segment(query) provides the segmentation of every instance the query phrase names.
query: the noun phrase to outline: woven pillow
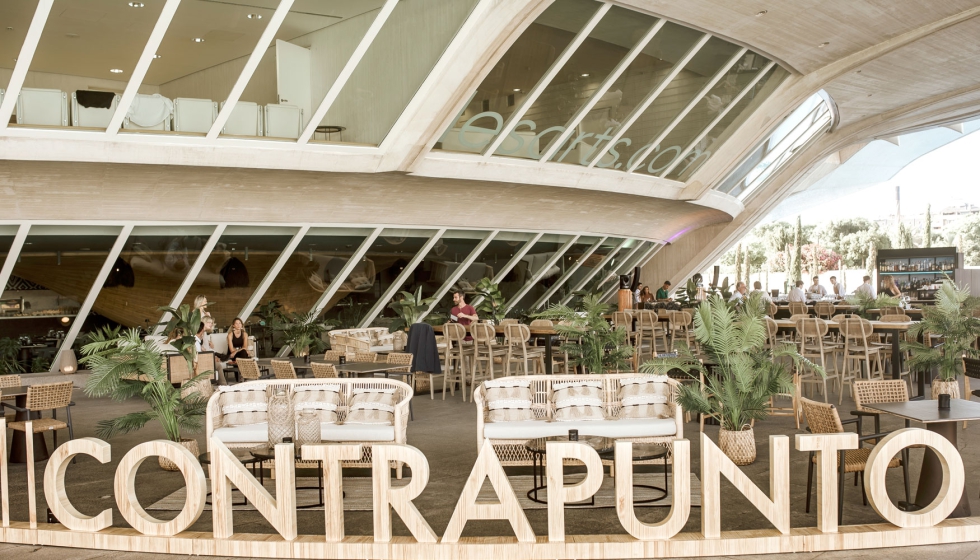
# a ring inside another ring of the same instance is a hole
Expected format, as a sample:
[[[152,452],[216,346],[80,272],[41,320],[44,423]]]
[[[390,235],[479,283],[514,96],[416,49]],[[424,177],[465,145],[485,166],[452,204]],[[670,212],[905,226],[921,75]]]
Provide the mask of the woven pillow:
[[[554,383],[552,387],[555,410],[553,421],[581,421],[604,420],[604,410],[602,398],[602,381],[579,381]]]
[[[621,405],[618,418],[664,418],[669,417],[668,399],[669,387],[666,376],[649,376],[634,378],[622,379],[619,394]]]
[[[390,390],[362,391],[357,392],[353,395],[349,405],[349,411],[345,420],[344,424],[369,424],[392,425],[394,420],[395,400],[394,388]]]
[[[303,411],[312,410],[317,412],[321,423],[335,424],[337,420],[337,409],[341,402],[340,393],[341,388],[339,384],[322,384],[324,385],[304,386],[296,387],[294,392],[293,405],[297,421]]]
[[[243,387],[244,384],[236,386],[219,386],[219,403],[222,413],[222,423],[226,426],[234,426],[261,423],[267,421],[267,396],[265,388]]]
[[[532,397],[530,387],[530,380],[524,379],[505,379],[485,381],[484,385],[487,397],[488,418],[489,422],[502,422],[532,420]]]

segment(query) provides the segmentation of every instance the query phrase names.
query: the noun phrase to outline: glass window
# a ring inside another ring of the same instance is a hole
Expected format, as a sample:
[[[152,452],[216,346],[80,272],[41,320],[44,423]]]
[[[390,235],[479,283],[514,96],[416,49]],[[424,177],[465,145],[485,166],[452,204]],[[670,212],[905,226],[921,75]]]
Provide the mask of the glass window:
[[[423,297],[432,297],[450,278],[487,235],[486,231],[462,230],[448,230],[415,270],[412,279],[406,282],[402,289],[413,293],[421,286]],[[492,277],[493,269],[480,260],[478,255],[477,259],[467,267],[450,289],[439,301],[433,311],[438,317],[447,316],[452,306],[452,289],[460,289],[469,293],[479,280],[487,276]],[[488,253],[484,248],[483,255]]]
[[[550,304],[558,302],[568,289],[566,274],[590,247],[598,240],[594,237],[582,236],[547,270],[536,285],[527,292],[525,296],[516,304],[515,309],[525,309],[529,312],[546,307]],[[539,306],[534,305],[560,281],[561,286]],[[557,251],[568,240],[566,236],[558,246]]]
[[[0,22],[4,22],[0,29],[0,90],[6,90],[14,67],[25,39],[38,4],[38,0],[6,0],[0,3]]]

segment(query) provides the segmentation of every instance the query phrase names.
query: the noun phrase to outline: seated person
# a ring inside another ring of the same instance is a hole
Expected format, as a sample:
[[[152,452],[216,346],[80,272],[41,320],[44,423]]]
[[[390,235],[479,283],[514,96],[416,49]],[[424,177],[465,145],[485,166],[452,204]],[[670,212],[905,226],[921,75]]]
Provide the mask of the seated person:
[[[828,294],[827,290],[819,283],[819,277],[817,276],[812,277],[813,283],[809,288],[807,292],[811,299],[820,299]]]
[[[664,281],[662,288],[658,289],[655,296],[657,301],[670,301],[671,299],[669,296],[669,290],[671,286],[671,281]]]
[[[761,294],[762,299],[767,301],[771,301],[771,297],[769,293],[763,290],[762,289],[762,283],[759,281],[755,281],[753,285],[753,289],[750,293],[750,295],[755,294]]]
[[[795,287],[791,289],[788,295],[788,302],[799,302],[806,303],[806,295],[802,289],[804,284],[802,280],[800,280],[795,283]]]
[[[736,285],[735,289],[732,294],[728,301],[733,302],[742,303],[748,290],[745,282],[740,281]]]
[[[242,320],[239,318],[235,318],[227,336],[228,346],[228,350],[227,363],[235,366],[237,358],[250,358],[247,348],[248,342],[248,337],[244,329]]]

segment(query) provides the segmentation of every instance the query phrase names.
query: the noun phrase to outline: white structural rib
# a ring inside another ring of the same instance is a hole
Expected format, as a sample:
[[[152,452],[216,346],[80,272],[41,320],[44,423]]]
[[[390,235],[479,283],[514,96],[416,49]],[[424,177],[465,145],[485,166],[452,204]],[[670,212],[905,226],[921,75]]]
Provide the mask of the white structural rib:
[[[348,60],[335,81],[328,90],[324,98],[313,114],[305,129],[297,141],[298,144],[306,144],[312,137],[316,128],[324,117],[336,99],[373,42],[379,33],[384,24],[397,5],[399,0],[387,0]]]
[[[543,76],[527,95],[517,109],[510,116],[502,128],[500,132],[486,148],[482,155],[486,158],[492,156],[502,143],[514,129],[534,103],[590,34],[602,18],[611,9],[612,4],[604,3],[596,12],[554,62]]]
[[[641,266],[646,263],[661,246],[659,243],[651,243],[650,247],[643,251],[639,257],[631,261],[627,260],[623,267],[618,272],[618,274],[626,274],[628,270],[637,266]],[[614,282],[613,286],[603,294],[600,301],[606,301],[618,288],[618,284]]]
[[[626,171],[631,173],[644,164],[646,159],[650,154],[674,129],[715,86],[727,73],[744,55],[748,49],[743,47],[732,56],[712,77],[701,89],[687,105],[672,120],[637,158],[637,162]]]
[[[7,284],[17,261],[30,229],[30,223],[24,223],[19,226],[2,267],[0,270],[0,286],[5,287]]]
[[[744,96],[748,94],[771,69],[775,67],[775,62],[770,61],[739,93],[682,151],[667,168],[658,175],[661,178],[665,177],[677,167],[683,160],[685,156],[706,137],[736,105]]]
[[[384,229],[379,226],[368,235],[341,270],[335,277],[330,284],[311,309],[311,312],[319,314],[336,294],[341,286],[346,280],[350,274],[362,260],[374,242]]]
[[[539,161],[543,163],[550,160],[575,131],[577,127],[614,84],[628,67],[643,50],[665,24],[667,20],[659,19],[634,46],[612,71],[588,100],[585,105],[581,107],[567,124],[565,129],[546,149]]]
[[[560,300],[559,305],[566,305],[574,296],[574,292],[581,290],[590,280],[603,269],[630,240],[629,238],[623,238],[619,244],[606,254],[596,267],[572,287],[568,294]]]
[[[228,224],[218,224],[199,253],[194,263],[185,276],[177,291],[170,302],[169,307],[176,308],[179,306],[190,290],[224,232]],[[160,334],[166,323],[171,317],[170,312],[165,312],[162,316],[158,324],[153,330],[154,334]]]
[[[81,330],[106,280],[125,245],[134,227],[134,224],[128,224],[123,227],[84,300],[81,305],[73,322],[61,344],[57,353],[52,362],[50,372],[57,372],[60,366],[60,356],[65,349],[70,349]]]
[[[499,232],[499,230],[493,230],[486,235],[483,239],[471,252],[459,266],[446,280],[433,297],[433,301],[425,311],[420,315],[419,320],[421,320],[433,311],[440,301],[485,249]]]
[[[16,105],[18,98],[51,9],[54,0],[39,0],[35,13],[14,66],[3,101],[0,105],[0,132],[6,128]]]
[[[632,260],[640,251],[646,247],[646,242],[640,242],[630,249],[630,250],[622,260],[618,267],[613,268],[606,277],[600,280],[596,287],[596,291],[601,290],[604,285],[608,283],[611,279],[615,280],[618,276],[622,274],[632,266]]]
[[[147,72],[168,29],[181,0],[167,0],[145,46],[140,58],[121,97],[119,104],[106,129],[107,134],[112,135],[117,134],[122,122],[138,92]]]
[[[500,270],[496,272],[491,282],[498,285],[524,257],[541,238],[543,237],[544,233],[537,233],[520,248]],[[470,304],[475,307],[483,301],[484,297],[482,295],[476,297]]]
[[[447,230],[444,228],[439,230],[432,235],[400,273],[385,292],[381,296],[367,313],[358,326],[358,328],[363,328],[368,327],[371,323],[384,309],[387,304],[402,287],[405,283],[413,274],[415,270],[441,238]]]
[[[593,160],[589,163],[588,167],[594,167],[619,141],[626,132],[669,85],[672,81],[711,38],[711,34],[704,34],[672,68],[668,75],[637,105],[610,140],[601,148]]]
[[[563,244],[542,266],[532,277],[510,300],[506,305],[504,311],[506,313],[513,309],[516,305],[544,276],[553,265],[561,259],[570,248],[576,243],[580,236],[575,235]]]
[[[265,294],[281,270],[292,256],[298,246],[306,235],[310,228],[310,225],[304,225],[297,231],[263,278],[244,305],[238,315],[243,321],[247,319]]]
[[[581,267],[582,263],[586,260],[606,241],[607,237],[602,237],[586,250],[566,271],[533,305],[529,308],[533,310],[538,308],[543,304],[566,283],[577,270]]]
[[[289,11],[293,4],[294,0],[282,0],[273,14],[254,49],[243,70],[228,96],[222,108],[207,135],[207,139],[213,139],[218,136],[230,117],[243,92]]]

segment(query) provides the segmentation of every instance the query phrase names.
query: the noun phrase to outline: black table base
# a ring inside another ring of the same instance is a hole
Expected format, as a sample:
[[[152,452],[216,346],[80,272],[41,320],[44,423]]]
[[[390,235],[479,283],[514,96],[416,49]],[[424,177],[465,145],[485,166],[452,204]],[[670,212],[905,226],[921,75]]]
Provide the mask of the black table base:
[[[914,500],[912,509],[921,509],[926,507],[939,495],[943,485],[943,470],[941,462],[935,452],[931,448],[926,447]],[[927,429],[942,436],[952,443],[954,448],[957,448],[957,422],[934,422],[927,424]],[[971,516],[971,509],[965,486],[959,503],[947,518],[962,518]]]

